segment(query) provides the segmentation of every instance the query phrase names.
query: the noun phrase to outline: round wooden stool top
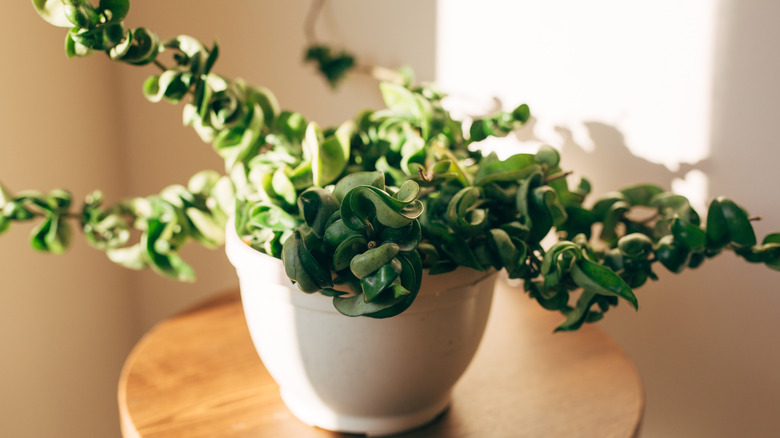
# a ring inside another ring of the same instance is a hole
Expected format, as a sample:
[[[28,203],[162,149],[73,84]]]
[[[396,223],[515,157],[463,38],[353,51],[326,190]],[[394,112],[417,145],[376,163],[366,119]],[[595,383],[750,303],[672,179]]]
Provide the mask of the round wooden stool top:
[[[499,279],[488,328],[477,355],[464,376],[455,388],[451,407],[432,424],[402,435],[406,437],[489,438],[556,437],[636,437],[643,412],[643,388],[636,368],[614,341],[595,325],[585,326],[579,332],[552,334],[562,316],[543,309],[520,290]],[[307,426],[293,417],[281,401],[277,386],[263,366],[251,342],[243,316],[238,291],[232,291],[185,313],[160,323],[142,338],[127,359],[120,379],[118,396],[122,433],[125,438],[200,437],[206,438],[253,437],[335,437],[339,434]]]

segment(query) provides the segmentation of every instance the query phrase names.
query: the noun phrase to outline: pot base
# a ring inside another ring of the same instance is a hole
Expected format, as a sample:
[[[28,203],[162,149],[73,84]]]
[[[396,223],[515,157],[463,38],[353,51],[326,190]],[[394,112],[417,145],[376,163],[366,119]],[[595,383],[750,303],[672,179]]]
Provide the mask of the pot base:
[[[368,436],[385,436],[397,434],[422,427],[434,421],[449,408],[450,394],[428,406],[410,413],[390,417],[386,416],[353,416],[336,413],[323,403],[318,401],[300,399],[283,390],[279,391],[285,404],[293,415],[305,424],[332,431],[350,434],[362,434]]]

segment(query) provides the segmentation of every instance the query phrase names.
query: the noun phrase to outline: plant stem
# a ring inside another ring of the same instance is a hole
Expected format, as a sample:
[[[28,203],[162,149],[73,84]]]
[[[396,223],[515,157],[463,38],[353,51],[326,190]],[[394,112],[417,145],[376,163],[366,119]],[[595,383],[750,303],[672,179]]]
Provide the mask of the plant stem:
[[[359,73],[367,74],[380,82],[390,82],[398,84],[403,84],[404,80],[403,76],[394,70],[379,66],[361,65],[355,68]]]
[[[549,176],[545,179],[545,183],[548,184],[556,180],[560,179],[565,178],[570,175],[573,174],[573,171],[564,171]]]
[[[314,45],[317,41],[315,27],[321,11],[326,0],[313,0],[306,16],[304,23],[304,34],[309,45]]]
[[[432,178],[426,174],[423,167],[419,167],[418,169],[418,173],[421,178],[424,182],[430,182]]]

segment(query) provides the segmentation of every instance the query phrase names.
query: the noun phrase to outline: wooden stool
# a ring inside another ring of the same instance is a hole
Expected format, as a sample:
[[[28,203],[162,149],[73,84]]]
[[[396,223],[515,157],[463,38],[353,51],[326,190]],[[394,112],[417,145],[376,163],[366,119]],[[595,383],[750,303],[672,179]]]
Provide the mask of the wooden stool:
[[[596,326],[585,326],[579,332],[552,334],[562,316],[543,309],[520,290],[499,279],[488,328],[477,355],[464,376],[455,387],[451,407],[432,424],[401,436],[409,437],[487,438],[554,437],[637,437],[643,412],[643,387],[635,367],[615,342]],[[292,416],[281,401],[277,386],[263,366],[251,342],[244,320],[238,291],[232,291],[185,313],[160,323],[142,338],[127,359],[120,379],[118,396],[122,431],[124,438],[307,437],[335,437],[339,434],[307,426]]]

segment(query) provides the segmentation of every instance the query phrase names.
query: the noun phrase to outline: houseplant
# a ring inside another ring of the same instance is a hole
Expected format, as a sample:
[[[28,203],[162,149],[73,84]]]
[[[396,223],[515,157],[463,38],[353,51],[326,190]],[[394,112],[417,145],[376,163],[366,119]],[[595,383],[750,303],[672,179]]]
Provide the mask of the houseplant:
[[[177,266],[181,266],[181,263],[167,251],[163,252],[160,248],[165,244],[160,244],[154,243],[159,241],[164,242],[172,242],[174,247],[181,242],[173,238],[166,240],[165,236],[166,232],[168,232],[173,235],[175,234],[172,228],[165,231],[161,225],[162,221],[155,221],[150,218],[147,222],[147,225],[144,225],[147,230],[154,230],[154,232],[150,232],[149,236],[146,237],[146,244],[142,245],[142,249],[148,252],[148,258],[152,261],[152,265],[161,270],[168,272],[166,269],[170,266],[175,268]],[[143,211],[143,209],[152,210],[156,208],[160,211],[168,210],[176,206],[173,201],[168,203],[173,204],[173,207],[168,206],[161,201],[156,203],[159,204],[159,206],[151,204],[156,204],[153,202],[149,201],[150,206],[140,205],[145,203],[139,201],[137,205],[133,204],[128,207],[124,207],[128,210],[132,210],[134,208],[139,211]],[[550,256],[550,260],[554,261],[547,264],[548,268],[554,267],[552,266],[556,264],[552,262],[558,262],[559,262],[566,267],[567,261],[563,257],[575,257],[577,252],[573,249],[561,250],[559,259],[556,259],[556,256]],[[120,246],[109,248],[112,255],[112,257],[122,260],[129,260],[135,263],[139,259],[130,257],[127,253],[123,253],[116,249]],[[468,205],[468,203],[464,203],[464,211],[471,215],[478,215],[479,208],[477,208],[472,205]],[[58,226],[54,227],[49,225],[46,233],[43,233],[44,236],[59,235],[56,232],[52,234],[51,230],[56,227],[59,232],[60,222],[51,220],[51,224],[55,224]],[[93,222],[97,224],[101,224],[106,225],[102,223],[103,218],[95,217],[100,215],[106,213],[106,220],[109,216],[114,217],[110,213],[102,212],[104,213],[95,213]],[[512,186],[511,184],[507,184],[499,179],[499,182],[495,184],[499,188],[509,190],[520,190],[520,187],[504,187],[504,184]],[[204,211],[206,210],[197,208],[189,206],[187,207],[195,209],[193,210],[189,210],[189,214],[194,216],[198,214],[196,211]],[[176,199],[171,196],[167,191],[163,197],[163,200],[167,200]],[[435,253],[440,256],[442,252],[446,254],[447,252],[446,248],[441,248],[441,251],[435,248],[437,252]],[[541,257],[541,253],[536,254],[532,251],[530,251],[533,256],[537,258],[541,258],[543,262],[544,258],[545,257]],[[499,229],[504,232],[510,235],[510,242],[514,241],[511,239],[512,235],[507,231],[500,227],[493,227]],[[554,286],[555,284],[553,280],[550,280],[551,290],[557,290]],[[272,187],[276,193],[277,194],[283,192],[283,189],[279,189],[277,193],[276,191],[276,187]],[[284,181],[281,175],[278,179],[280,180],[279,184],[283,185]],[[134,253],[131,250],[131,254],[136,254],[140,251],[137,248],[132,250],[136,252]],[[426,164],[426,171],[432,170],[431,166]],[[532,239],[531,241],[531,245],[535,245],[539,243]],[[448,221],[445,225],[451,228],[454,227]],[[491,234],[492,238],[493,234],[502,235],[498,230]],[[531,293],[537,293],[542,297],[541,292],[539,292],[532,290]],[[533,262],[529,260],[528,265],[529,266],[533,267]],[[573,209],[568,205],[564,205],[564,208],[569,206],[571,211],[578,211]],[[392,184],[395,185],[400,185],[393,179]],[[555,251],[550,251],[545,254],[555,254]],[[445,170],[444,174],[446,175],[450,169],[443,169]],[[193,222],[197,222],[197,219],[187,219]],[[554,308],[555,303],[554,301],[552,304],[547,304]],[[474,218],[474,222],[476,222],[475,226],[478,225],[478,221]],[[487,188],[487,184],[478,186],[481,188],[486,186]],[[420,185],[424,185],[422,180],[422,176],[421,178]],[[425,211],[433,211],[433,208],[430,208]],[[564,245],[560,248],[571,248]],[[44,238],[44,243],[48,245],[48,242]],[[178,272],[186,272],[186,270],[182,269]],[[462,195],[462,199],[466,197],[467,192],[466,194]],[[204,232],[205,233],[200,233],[204,236],[209,234]],[[513,243],[516,248],[520,245]],[[555,298],[554,294],[553,296],[548,297],[551,299]],[[409,162],[414,162],[414,160],[410,158]],[[456,221],[454,223],[460,225],[460,222]],[[424,199],[424,196],[420,196],[419,199]],[[539,221],[534,220],[533,223],[537,223]],[[122,258],[122,254],[124,254],[126,258]],[[568,237],[572,240],[573,235]],[[605,255],[604,261],[608,260]],[[177,237],[181,237],[181,234],[175,236]],[[542,262],[540,265],[540,270],[543,264]],[[543,292],[550,292],[545,289]],[[435,161],[439,157],[434,157]],[[487,163],[484,168],[488,168]],[[401,171],[406,171],[406,169],[401,169]],[[197,204],[193,200],[193,205]],[[55,238],[53,241],[54,242],[58,241]],[[451,195],[454,197],[457,193]],[[495,209],[487,211],[489,212],[495,210]],[[656,266],[659,264],[655,263],[653,264]],[[272,177],[271,183],[274,182]],[[559,298],[560,302],[564,301]],[[573,207],[577,207],[576,203]],[[488,243],[488,247],[492,244]],[[36,235],[41,235],[41,232]],[[599,261],[602,258],[599,256]],[[132,213],[135,214],[141,214],[139,213]],[[449,168],[452,168],[451,164]],[[528,185],[531,185],[530,181]],[[426,189],[423,187],[423,191]],[[543,192],[541,189],[539,192]],[[620,206],[624,208],[626,206]],[[176,211],[175,207],[173,211]],[[574,216],[571,213],[570,216]],[[497,242],[493,242],[494,245]],[[660,243],[658,243],[658,244],[660,248]],[[145,262],[145,259],[141,259]],[[560,295],[563,295],[562,291]],[[412,147],[410,145],[410,150]],[[267,240],[263,242],[268,242]],[[492,185],[489,187],[493,187]],[[553,186],[553,190],[555,189]],[[467,229],[469,228],[463,227]],[[584,304],[588,304],[587,302]],[[561,198],[561,196],[558,197]],[[89,223],[89,221],[86,222]],[[273,242],[273,240],[270,241]]]

